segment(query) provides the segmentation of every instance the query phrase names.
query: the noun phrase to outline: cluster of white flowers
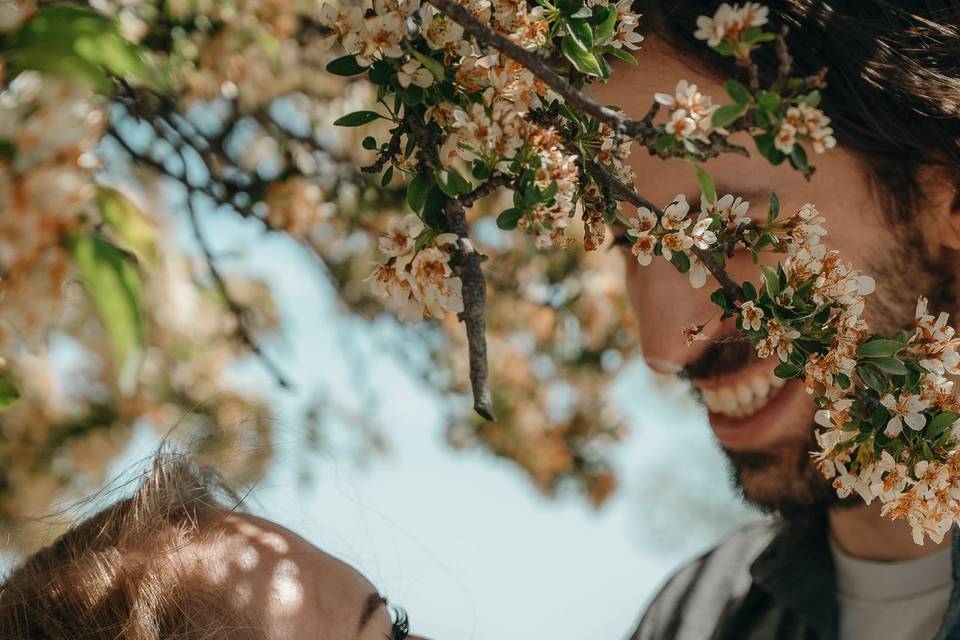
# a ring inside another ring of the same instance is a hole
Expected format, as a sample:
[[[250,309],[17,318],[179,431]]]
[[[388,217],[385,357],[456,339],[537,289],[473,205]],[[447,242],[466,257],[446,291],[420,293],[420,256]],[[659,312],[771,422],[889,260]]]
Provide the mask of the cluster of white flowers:
[[[784,119],[774,137],[774,144],[777,149],[784,153],[789,155],[800,139],[807,139],[817,153],[822,153],[836,146],[836,140],[833,135],[833,129],[829,127],[830,119],[819,109],[802,102],[796,106],[789,108]]]
[[[70,256],[62,241],[64,234],[90,225],[97,220],[93,174],[98,165],[92,151],[104,133],[107,121],[103,108],[89,89],[68,81],[44,77],[34,72],[23,72],[13,79],[0,94],[0,143],[14,151],[11,159],[0,157],[0,269],[5,274],[0,281],[0,296],[4,304],[4,321],[0,328],[0,354],[9,355],[12,340],[19,339],[36,349],[47,325],[59,316],[64,300],[63,284],[71,273]]]
[[[697,20],[697,29],[694,35],[697,39],[705,40],[710,47],[716,47],[724,42],[735,44],[741,40],[750,27],[759,27],[767,23],[769,8],[754,2],[748,2],[743,5],[722,3],[712,18],[707,16],[700,16]]]
[[[439,234],[429,246],[416,250],[417,237],[426,230],[417,215],[409,214],[401,218],[392,218],[388,223],[387,234],[380,239],[379,248],[387,258],[386,262],[377,265],[371,277],[375,292],[385,298],[401,320],[417,323],[426,316],[441,319],[448,313],[458,313],[463,311],[462,280],[454,275],[448,261],[457,243],[457,235],[450,233]]]
[[[673,201],[665,208],[660,218],[646,207],[639,207],[637,217],[627,219],[627,234],[633,240],[631,250],[640,265],[645,266],[651,264],[658,242],[661,248],[661,256],[670,261],[676,253],[683,253],[690,264],[687,273],[692,287],[701,288],[707,283],[707,269],[691,249],[695,247],[705,250],[713,248],[721,235],[735,235],[742,226],[751,222],[748,214],[749,204],[738,197],[729,194],[712,201],[702,195],[699,212],[695,221],[689,216],[690,206],[684,194],[678,194]],[[690,340],[694,339],[695,333],[691,333]]]
[[[540,166],[537,170],[534,182],[544,192],[555,180],[557,188],[553,204],[542,203],[535,205],[529,217],[524,217],[519,220],[518,228],[532,230],[537,248],[543,249],[553,246],[564,248],[572,244],[572,239],[564,237],[564,231],[574,210],[574,199],[578,182],[579,172],[576,162],[577,157],[564,152],[562,139],[554,129],[545,129],[536,125],[527,125],[526,141],[540,159]]]
[[[656,102],[670,109],[665,127],[666,131],[678,140],[686,142],[695,140],[700,142],[709,143],[710,134],[716,131],[725,135],[725,130],[713,128],[712,117],[718,106],[713,104],[710,96],[703,95],[696,84],[692,84],[683,78],[677,84],[674,95],[659,92],[655,94]]]

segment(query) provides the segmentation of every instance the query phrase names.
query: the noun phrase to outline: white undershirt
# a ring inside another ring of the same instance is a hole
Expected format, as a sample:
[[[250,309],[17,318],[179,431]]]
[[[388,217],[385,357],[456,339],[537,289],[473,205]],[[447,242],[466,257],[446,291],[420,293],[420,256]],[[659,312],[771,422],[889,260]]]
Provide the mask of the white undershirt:
[[[837,592],[840,609],[840,640],[930,640],[935,637],[945,615],[953,585],[950,546],[920,558],[897,562],[882,562],[859,559],[844,553],[831,538],[830,545],[835,564]]]

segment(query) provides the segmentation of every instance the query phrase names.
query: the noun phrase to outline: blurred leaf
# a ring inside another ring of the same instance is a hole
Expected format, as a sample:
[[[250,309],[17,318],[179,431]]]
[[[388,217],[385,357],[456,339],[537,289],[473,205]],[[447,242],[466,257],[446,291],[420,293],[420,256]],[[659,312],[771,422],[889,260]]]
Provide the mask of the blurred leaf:
[[[144,49],[124,39],[114,19],[90,9],[69,5],[53,5],[41,10],[18,30],[6,38],[4,56],[12,71],[18,71],[30,69],[58,75],[89,84],[100,93],[111,95],[113,88],[110,78],[111,74],[160,92],[165,91],[165,82],[144,60]]]
[[[135,254],[149,264],[153,265],[157,264],[157,245],[158,233],[156,227],[127,196],[112,188],[98,186],[97,202],[104,222],[114,230],[118,238]]]
[[[12,380],[8,377],[6,375],[0,374],[0,411],[3,411],[9,408],[20,396],[19,390]]]
[[[124,393],[130,393],[135,385],[136,375],[145,347],[146,329],[142,311],[142,286],[141,277],[135,262],[130,256],[98,234],[75,236],[72,246],[74,261],[111,341],[119,375],[119,386]]]

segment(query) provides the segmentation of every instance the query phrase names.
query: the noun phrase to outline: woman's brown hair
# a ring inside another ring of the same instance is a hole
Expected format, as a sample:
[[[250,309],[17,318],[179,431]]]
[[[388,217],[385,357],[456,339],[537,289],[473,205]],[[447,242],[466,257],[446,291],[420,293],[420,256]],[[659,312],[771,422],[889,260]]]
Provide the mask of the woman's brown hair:
[[[0,587],[0,640],[262,640],[267,636],[198,573],[195,544],[213,531],[209,524],[238,506],[240,502],[217,475],[194,464],[187,456],[170,453],[158,454],[133,496],[107,507],[26,560],[7,577]]]

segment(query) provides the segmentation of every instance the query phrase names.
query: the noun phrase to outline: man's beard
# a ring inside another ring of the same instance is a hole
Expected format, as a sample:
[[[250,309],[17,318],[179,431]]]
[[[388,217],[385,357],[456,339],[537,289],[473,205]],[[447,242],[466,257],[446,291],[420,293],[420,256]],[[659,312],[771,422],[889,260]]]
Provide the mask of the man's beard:
[[[841,500],[837,495],[830,480],[824,479],[809,453],[820,450],[815,437],[816,426],[811,412],[808,429],[801,435],[787,437],[764,449],[751,451],[723,449],[729,461],[732,480],[746,501],[766,512],[775,512],[788,519],[809,520],[820,517],[830,508],[856,505],[861,503],[855,495]],[[923,249],[923,243],[916,226],[910,225],[896,230],[890,237],[878,242],[871,256],[883,257],[883,261],[873,258],[860,268],[877,281],[877,291],[867,297],[865,316],[873,332],[891,334],[911,325],[918,295],[927,295],[932,313],[957,311],[955,276],[952,266],[933,260]],[[696,379],[736,371],[758,359],[748,341],[713,342],[698,360],[686,366],[681,376]]]

